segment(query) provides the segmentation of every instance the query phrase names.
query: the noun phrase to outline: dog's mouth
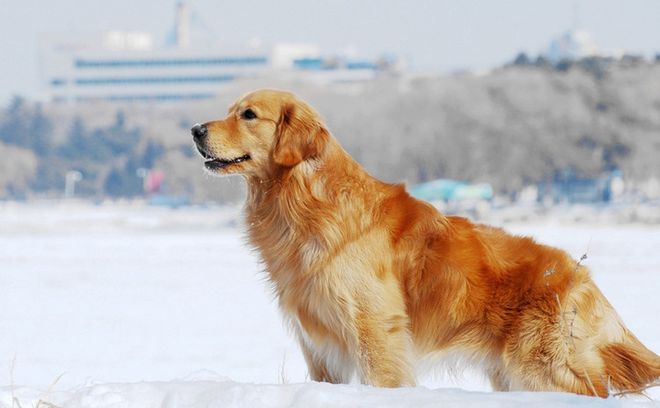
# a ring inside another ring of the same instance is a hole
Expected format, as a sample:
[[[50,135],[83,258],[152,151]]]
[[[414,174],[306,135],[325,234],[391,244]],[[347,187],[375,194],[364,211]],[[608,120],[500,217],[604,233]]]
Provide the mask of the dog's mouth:
[[[197,149],[201,156],[207,159],[204,163],[207,168],[212,170],[219,169],[226,167],[233,164],[237,164],[251,159],[250,155],[248,154],[238,157],[229,159],[227,158],[221,158],[215,157],[211,155],[207,152],[198,146],[197,145]]]
[[[245,155],[243,156],[232,159],[227,159],[217,158],[209,160],[204,163],[207,168],[212,169],[220,169],[228,166],[234,164],[240,163],[251,159],[249,155]]]

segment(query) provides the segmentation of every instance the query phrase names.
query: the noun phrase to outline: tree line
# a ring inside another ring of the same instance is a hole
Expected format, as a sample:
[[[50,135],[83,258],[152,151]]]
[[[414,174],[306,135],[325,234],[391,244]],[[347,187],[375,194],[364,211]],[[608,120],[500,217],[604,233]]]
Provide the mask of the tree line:
[[[0,191],[4,198],[62,194],[66,171],[77,170],[84,174],[78,192],[87,197],[131,197],[142,194],[141,180],[136,174],[139,169],[160,169],[165,175],[168,194],[189,196],[195,200],[241,200],[244,190],[240,179],[218,180],[205,175],[192,146],[189,130],[194,123],[224,117],[228,105],[245,91],[265,86],[292,90],[311,103],[325,119],[332,133],[369,172],[387,181],[413,184],[441,177],[492,184],[497,193],[511,195],[528,185],[545,182],[567,172],[586,179],[619,168],[631,186],[660,176],[660,61],[587,59],[554,66],[520,56],[510,64],[483,74],[463,73],[442,76],[383,78],[360,84],[343,84],[331,87],[267,80],[236,82],[214,100],[154,105],[100,103],[88,106],[63,106],[41,105],[16,98],[0,111],[0,153],[9,158],[0,168]]]
[[[70,171],[79,171],[82,177],[77,188],[79,195],[92,198],[113,197],[130,197],[143,193],[142,182],[136,172],[141,168],[151,169],[163,151],[162,145],[156,140],[145,140],[139,128],[127,126],[124,110],[117,110],[113,121],[105,126],[87,127],[84,117],[74,116],[69,125],[64,142],[56,143],[53,136],[55,117],[45,115],[42,104],[29,102],[20,97],[15,97],[0,117],[0,143],[4,149],[14,153],[4,158],[7,169],[24,168],[20,171],[10,171],[13,177],[0,179],[0,197],[11,198],[24,198],[31,195],[58,196],[64,189],[66,173]],[[30,163],[26,168],[26,156]]]

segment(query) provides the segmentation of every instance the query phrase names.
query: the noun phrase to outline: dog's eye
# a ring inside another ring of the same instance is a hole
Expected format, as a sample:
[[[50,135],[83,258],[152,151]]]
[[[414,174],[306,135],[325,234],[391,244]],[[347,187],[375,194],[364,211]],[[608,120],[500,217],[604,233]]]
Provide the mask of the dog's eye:
[[[256,119],[257,117],[256,113],[252,110],[251,109],[247,109],[241,113],[241,118],[248,120]]]

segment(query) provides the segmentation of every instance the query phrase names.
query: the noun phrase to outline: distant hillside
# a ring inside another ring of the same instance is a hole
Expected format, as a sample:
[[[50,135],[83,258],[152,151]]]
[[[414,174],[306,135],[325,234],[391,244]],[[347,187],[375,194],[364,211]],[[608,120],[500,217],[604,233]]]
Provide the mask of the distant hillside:
[[[550,179],[568,168],[578,175],[588,177],[619,167],[628,181],[641,182],[660,176],[660,63],[635,62],[617,63],[594,69],[590,64],[574,64],[557,68],[528,64],[506,66],[485,75],[464,74],[440,77],[383,80],[370,83],[360,88],[349,86],[333,89],[314,88],[296,83],[243,82],[232,87],[222,99],[191,104],[133,105],[87,104],[83,106],[51,105],[38,107],[25,101],[18,108],[15,101],[0,114],[0,150],[10,152],[3,166],[14,169],[23,168],[21,181],[0,178],[0,189],[4,196],[30,196],[36,194],[61,194],[65,170],[75,169],[84,173],[83,195],[95,197],[135,195],[141,193],[135,172],[138,167],[164,169],[169,193],[191,195],[195,200],[240,198],[243,190],[241,181],[214,180],[203,174],[200,161],[192,151],[189,130],[192,124],[225,116],[227,104],[247,90],[264,86],[292,89],[313,104],[325,118],[331,130],[351,154],[373,174],[391,182],[405,181],[412,183],[443,177],[491,183],[499,193],[512,193],[529,184]]]

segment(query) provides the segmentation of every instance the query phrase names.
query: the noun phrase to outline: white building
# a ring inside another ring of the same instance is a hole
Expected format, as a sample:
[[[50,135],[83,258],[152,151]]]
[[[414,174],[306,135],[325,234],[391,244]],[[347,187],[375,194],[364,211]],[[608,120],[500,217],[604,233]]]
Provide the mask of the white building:
[[[155,47],[152,36],[148,33],[112,31],[94,35],[48,36],[41,44],[41,76],[48,98],[54,101],[76,102],[90,100],[148,100],[152,101],[197,99],[210,98],[220,93],[227,84],[239,78],[274,76],[321,83],[364,81],[370,80],[385,72],[392,72],[395,65],[389,60],[374,61],[336,57],[329,58],[322,55],[316,46],[301,44],[277,44],[269,48],[247,46],[234,52],[223,49],[196,48],[192,43],[189,26],[190,10],[184,2],[177,5],[177,22],[175,28],[175,43],[171,48]]]

